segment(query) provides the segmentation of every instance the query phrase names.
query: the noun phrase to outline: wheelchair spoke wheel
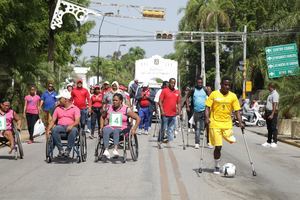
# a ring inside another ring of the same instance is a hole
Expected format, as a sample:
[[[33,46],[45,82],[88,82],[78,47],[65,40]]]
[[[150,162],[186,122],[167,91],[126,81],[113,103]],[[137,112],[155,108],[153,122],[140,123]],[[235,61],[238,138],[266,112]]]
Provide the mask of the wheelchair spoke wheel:
[[[136,133],[135,135],[130,134],[129,137],[129,148],[131,155],[133,161],[137,161],[138,157],[138,141]]]
[[[81,156],[80,160],[83,162],[85,162],[87,157],[87,147],[86,138],[86,134],[82,131],[80,135],[80,158]]]
[[[103,142],[103,139],[101,138],[99,138],[97,142],[97,145],[95,151],[95,155],[94,153],[95,160],[93,161],[98,162],[101,155],[101,151],[103,155],[101,142]],[[99,153],[100,150],[100,155]]]
[[[17,152],[16,151],[17,157],[19,152],[19,155],[20,159],[23,159],[24,155],[23,149],[19,133],[18,133],[14,136],[16,137],[17,149],[16,148]]]
[[[50,163],[52,162],[53,154],[53,141],[51,136],[47,139],[46,144],[46,160],[49,164]]]

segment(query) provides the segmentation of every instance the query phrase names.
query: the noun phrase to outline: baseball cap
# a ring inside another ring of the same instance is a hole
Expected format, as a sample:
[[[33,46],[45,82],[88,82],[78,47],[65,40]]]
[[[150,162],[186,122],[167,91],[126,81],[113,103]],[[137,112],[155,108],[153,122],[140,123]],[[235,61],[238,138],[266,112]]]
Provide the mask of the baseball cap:
[[[83,83],[82,79],[80,79],[76,81],[78,82],[76,83],[81,83],[79,82]]]
[[[56,96],[57,99],[62,98],[71,99],[71,95],[69,91],[68,90],[64,90],[60,92],[59,95]]]
[[[110,84],[109,81],[106,81],[102,84],[108,84],[109,85]]]
[[[92,88],[96,89],[96,88],[100,89],[100,85],[96,85]]]
[[[146,82],[145,81],[142,85],[142,87],[148,87],[150,85]]]

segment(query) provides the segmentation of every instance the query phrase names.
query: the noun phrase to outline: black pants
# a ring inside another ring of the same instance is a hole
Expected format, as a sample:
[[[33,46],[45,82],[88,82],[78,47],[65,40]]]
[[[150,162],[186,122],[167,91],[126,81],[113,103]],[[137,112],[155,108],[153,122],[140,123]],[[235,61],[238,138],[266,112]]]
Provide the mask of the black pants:
[[[163,127],[164,127],[163,121],[162,117],[163,118],[162,114],[160,117],[160,125],[161,125],[159,130],[158,141],[158,142],[162,142],[164,138],[165,134],[165,131]]]
[[[266,111],[265,115],[266,119],[266,121],[268,132],[268,138],[267,142],[270,143],[272,142],[272,139],[274,143],[277,143],[277,136],[278,132],[277,129],[277,125],[278,113],[275,113],[272,119],[268,119],[268,117],[273,113],[270,111]]]
[[[39,118],[39,115],[38,114],[34,114],[26,113],[26,115],[27,125],[30,137],[30,138],[28,139],[33,140],[33,138],[34,126],[36,122]]]
[[[95,135],[94,134],[96,123],[97,121],[98,127],[98,131],[100,128],[100,122],[101,112],[101,108],[97,108],[93,107],[92,110],[93,111],[91,117],[91,135]]]

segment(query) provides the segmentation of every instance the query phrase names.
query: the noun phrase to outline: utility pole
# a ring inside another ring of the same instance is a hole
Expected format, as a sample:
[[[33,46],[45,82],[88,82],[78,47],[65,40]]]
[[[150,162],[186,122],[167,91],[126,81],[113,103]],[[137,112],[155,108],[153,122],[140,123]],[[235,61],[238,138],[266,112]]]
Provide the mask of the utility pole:
[[[247,70],[246,55],[247,51],[246,53],[247,47],[247,26],[244,26],[243,42],[243,66],[244,64],[243,71],[243,99],[246,99],[246,86]]]
[[[100,52],[101,48],[100,50],[101,35],[101,31],[104,20],[106,16],[109,16],[114,14],[111,12],[107,12],[109,13],[104,13],[99,27],[98,43],[98,52],[97,67],[97,84],[99,84],[100,70]]]
[[[215,37],[215,46],[216,44],[215,53],[215,62],[216,68],[215,85],[215,90],[219,90],[220,88],[221,79],[220,76],[220,65],[219,58],[220,60],[219,55],[219,39],[218,28],[218,24],[216,24],[216,33],[217,33]]]
[[[201,76],[203,80],[203,85],[206,86],[206,80],[205,65],[205,48],[204,43],[205,45],[204,40],[204,36],[202,33],[201,38]]]

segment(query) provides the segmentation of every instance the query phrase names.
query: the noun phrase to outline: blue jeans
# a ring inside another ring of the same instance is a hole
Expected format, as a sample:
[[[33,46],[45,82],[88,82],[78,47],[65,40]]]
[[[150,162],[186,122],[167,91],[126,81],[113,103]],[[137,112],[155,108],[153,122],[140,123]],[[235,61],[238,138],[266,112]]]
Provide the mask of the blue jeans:
[[[139,125],[139,129],[142,129],[144,126],[144,130],[147,131],[148,131],[149,127],[150,114],[150,110],[149,107],[146,107],[142,108],[142,106],[139,110],[139,114],[138,112],[140,119],[141,117],[141,121]]]
[[[163,123],[163,130],[166,130],[167,131],[168,141],[173,141],[174,135],[175,126],[176,120],[176,116],[164,116],[162,117]]]
[[[104,127],[103,130],[103,136],[104,148],[108,148],[109,146],[109,140],[111,135],[113,135],[113,139],[114,143],[115,146],[119,144],[119,140],[120,134],[122,130],[120,129],[114,129],[110,127]]]
[[[200,144],[200,135],[204,135],[203,134],[205,127],[205,111],[196,112],[195,110],[194,114],[195,128],[196,128],[195,131],[195,144]]]
[[[84,109],[80,110],[80,126],[83,130],[84,129],[86,124],[87,124],[88,114],[88,110],[87,109]]]
[[[57,146],[58,150],[61,151],[63,150],[63,146],[62,146],[60,133],[66,133],[67,126],[58,125],[54,127],[52,131],[52,134],[54,145]],[[75,144],[75,140],[78,133],[78,129],[75,127],[73,127],[71,131],[68,134],[67,132],[68,137],[68,141],[67,148],[70,152],[72,148],[73,148]]]

